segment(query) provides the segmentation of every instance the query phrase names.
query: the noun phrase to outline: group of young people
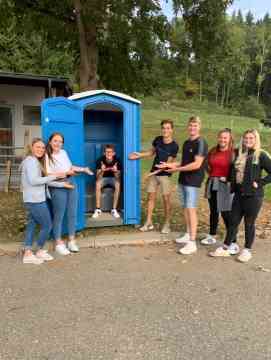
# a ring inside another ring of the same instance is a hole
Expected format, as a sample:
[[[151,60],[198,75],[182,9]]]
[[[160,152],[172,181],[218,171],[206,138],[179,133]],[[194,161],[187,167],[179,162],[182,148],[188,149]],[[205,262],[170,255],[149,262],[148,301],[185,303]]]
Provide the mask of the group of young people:
[[[170,196],[172,192],[170,181],[171,174],[179,171],[178,186],[178,191],[183,209],[186,227],[186,234],[176,239],[176,243],[185,245],[179,251],[183,256],[197,252],[196,240],[198,220],[197,211],[200,190],[207,171],[208,177],[205,190],[205,195],[209,202],[210,214],[210,225],[209,234],[200,242],[204,245],[215,245],[220,214],[224,222],[226,230],[225,240],[223,245],[210,252],[210,256],[217,257],[226,257],[238,254],[237,259],[241,262],[248,262],[252,256],[251,250],[255,237],[255,223],[263,203],[265,185],[271,182],[271,156],[261,148],[260,136],[257,130],[251,129],[245,131],[241,139],[239,147],[235,147],[231,129],[227,128],[220,130],[217,137],[217,145],[209,150],[206,142],[201,135],[201,119],[194,116],[189,118],[187,126],[188,138],[183,144],[181,162],[177,162],[178,145],[173,138],[174,123],[170,120],[161,121],[161,136],[155,138],[149,151],[131,153],[129,158],[133,160],[151,156],[155,157],[152,166],[147,187],[148,196],[147,217],[145,224],[139,230],[148,231],[153,229],[152,217],[159,186],[163,198],[165,217],[165,222],[160,232],[165,234],[170,232],[170,211],[171,207]],[[236,240],[239,226],[243,218],[245,226],[245,243],[241,252]]]
[[[44,249],[45,242],[52,236],[55,243],[55,249],[58,254],[63,255],[67,255],[73,252],[79,252],[79,247],[75,240],[76,224],[78,201],[78,195],[74,176],[82,173],[91,176],[95,173],[87,167],[80,167],[72,164],[67,153],[63,148],[64,138],[61,133],[52,133],[46,145],[41,138],[34,138],[30,147],[28,154],[22,163],[21,169],[22,169],[21,181],[23,196],[23,202],[28,214],[28,218],[25,235],[23,263],[41,264],[45,261],[53,260],[53,256]],[[97,160],[96,167],[97,178],[96,181],[96,208],[93,217],[101,215],[100,204],[101,189],[104,184],[109,182],[114,185],[115,191],[113,207],[111,213],[116,218],[120,217],[116,208],[120,190],[120,172],[121,168],[120,161],[116,159],[114,145],[107,144],[105,147],[103,156]],[[37,249],[35,254],[33,250],[33,240],[37,224],[40,228],[36,245]],[[67,244],[62,238],[64,217],[67,219],[66,223],[68,238]]]
[[[159,189],[163,199],[165,219],[161,232],[167,235],[170,231],[172,185],[170,179],[172,173],[179,172],[178,191],[183,209],[187,233],[176,239],[176,243],[185,245],[178,251],[185,256],[197,252],[196,240],[198,220],[197,211],[200,190],[207,171],[208,177],[206,184],[205,195],[209,202],[210,214],[210,230],[208,235],[200,242],[204,245],[215,245],[220,213],[225,224],[226,232],[224,243],[209,254],[214,257],[225,257],[238,254],[238,261],[247,262],[252,256],[251,250],[255,237],[255,223],[263,202],[265,185],[271,182],[271,156],[261,148],[260,135],[256,129],[246,130],[241,139],[239,147],[235,147],[231,130],[227,128],[220,130],[217,137],[217,145],[209,150],[207,143],[201,135],[201,121],[199,117],[190,117],[187,124],[188,138],[183,144],[181,162],[176,161],[179,148],[177,142],[173,139],[174,125],[171,120],[162,120],[161,125],[161,135],[154,139],[150,150],[143,152],[134,152],[128,155],[131,161],[146,157],[154,157],[147,185],[148,198],[146,223],[139,229],[143,232],[153,230],[152,216]],[[43,247],[51,233],[56,245],[56,251],[61,255],[67,255],[71,252],[78,252],[79,248],[75,240],[77,205],[78,199],[76,185],[73,177],[77,174],[84,173],[91,176],[95,174],[87,167],[79,167],[72,164],[67,153],[63,148],[64,138],[61,133],[53,133],[46,144],[39,137],[32,141],[30,152],[22,164],[22,182],[23,200],[28,213],[28,219],[25,238],[23,263],[41,264],[54,258]],[[96,161],[96,208],[92,217],[98,218],[102,212],[100,202],[102,187],[110,183],[114,188],[114,199],[111,213],[116,219],[120,216],[117,209],[121,187],[121,161],[117,159],[114,145],[106,145],[103,156]],[[244,217],[245,227],[245,243],[242,252],[236,242],[239,224]],[[62,238],[64,215],[67,214],[67,226],[68,240],[67,245]],[[33,240],[36,224],[40,225],[36,253],[33,252]]]

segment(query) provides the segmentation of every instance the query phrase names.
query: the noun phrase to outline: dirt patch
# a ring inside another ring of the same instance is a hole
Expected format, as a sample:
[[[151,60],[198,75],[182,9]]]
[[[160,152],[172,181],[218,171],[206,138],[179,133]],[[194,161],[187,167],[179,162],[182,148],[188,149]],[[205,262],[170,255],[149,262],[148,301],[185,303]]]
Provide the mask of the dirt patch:
[[[19,192],[10,192],[8,193],[0,192],[0,241],[2,242],[21,241],[23,236],[24,231],[26,222],[26,216],[25,211],[23,207],[22,200],[22,194]]]
[[[23,238],[26,222],[26,214],[22,203],[21,192],[12,192],[8,193],[0,192],[0,242],[10,242],[15,241],[20,242]],[[260,238],[266,238],[271,237],[271,202],[265,200],[261,213],[257,222],[257,236]],[[173,231],[181,231],[185,230],[183,212],[180,206],[175,186],[172,195],[172,224],[171,226]],[[93,228],[84,230],[79,233],[79,237],[84,237],[92,235],[107,234],[114,234],[126,232],[134,232],[136,229],[132,226],[123,226],[121,227],[114,227],[93,229]],[[200,201],[199,210],[199,233],[204,233],[208,232],[209,216],[208,202],[202,197]],[[159,230],[162,224],[164,219],[162,202],[160,197],[158,197],[156,210],[154,212],[154,224],[157,230]],[[147,198],[146,193],[142,191],[142,217],[144,220],[146,213],[146,204]],[[220,227],[220,236],[223,236],[224,229],[222,224]],[[242,234],[243,230],[242,228],[240,232]]]

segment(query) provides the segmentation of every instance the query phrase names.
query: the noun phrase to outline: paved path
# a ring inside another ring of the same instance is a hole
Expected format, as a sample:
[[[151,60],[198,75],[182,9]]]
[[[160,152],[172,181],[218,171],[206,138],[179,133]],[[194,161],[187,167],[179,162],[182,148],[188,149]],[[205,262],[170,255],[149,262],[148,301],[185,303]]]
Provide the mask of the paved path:
[[[253,260],[247,265],[238,263],[233,259],[212,259],[207,256],[207,249],[201,247],[197,254],[190,257],[184,257],[177,254],[175,246],[170,244],[155,246],[151,245],[138,247],[116,247],[93,249],[82,249],[80,254],[58,259],[41,266],[23,265],[16,257],[0,256],[0,359],[69,360],[176,360],[256,360],[271,359],[271,271],[271,245],[269,240],[259,240]],[[259,264],[266,272],[258,268]]]

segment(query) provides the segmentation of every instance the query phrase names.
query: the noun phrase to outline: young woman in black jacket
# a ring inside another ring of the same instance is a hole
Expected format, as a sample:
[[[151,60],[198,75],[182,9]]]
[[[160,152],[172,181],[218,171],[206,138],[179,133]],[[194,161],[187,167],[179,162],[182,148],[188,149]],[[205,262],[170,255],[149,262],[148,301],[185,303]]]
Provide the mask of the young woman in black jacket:
[[[237,155],[232,168],[231,179],[231,183],[234,194],[230,222],[223,246],[217,248],[214,252],[210,253],[211,256],[218,257],[230,256],[229,247],[237,234],[240,222],[244,217],[245,229],[245,247],[237,258],[241,262],[247,262],[252,258],[251,250],[255,237],[255,222],[262,206],[264,195],[264,186],[271,182],[271,157],[267,152],[261,149],[260,138],[258,131],[254,129],[246,131],[243,135]],[[261,177],[264,169],[267,174],[265,177]]]

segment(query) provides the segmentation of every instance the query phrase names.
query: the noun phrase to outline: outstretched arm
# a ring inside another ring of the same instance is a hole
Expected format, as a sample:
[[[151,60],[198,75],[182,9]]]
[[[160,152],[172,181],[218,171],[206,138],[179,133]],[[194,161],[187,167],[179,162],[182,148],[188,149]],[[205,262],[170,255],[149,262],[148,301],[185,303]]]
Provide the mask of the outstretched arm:
[[[153,146],[152,148],[146,151],[142,152],[133,152],[128,155],[128,158],[131,160],[136,160],[142,158],[150,157],[154,156],[155,152],[155,148]]]

